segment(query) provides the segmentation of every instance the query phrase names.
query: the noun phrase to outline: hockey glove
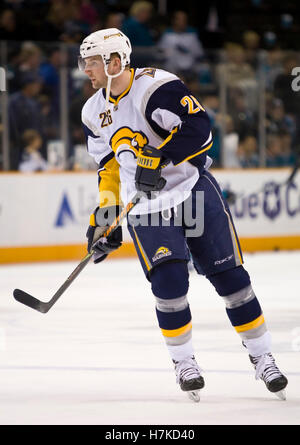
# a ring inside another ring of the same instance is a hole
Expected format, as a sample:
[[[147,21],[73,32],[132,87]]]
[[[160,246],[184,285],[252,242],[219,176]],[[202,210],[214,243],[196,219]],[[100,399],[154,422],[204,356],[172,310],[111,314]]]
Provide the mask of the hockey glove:
[[[90,224],[87,231],[86,236],[88,240],[88,244],[87,248],[88,252],[94,251],[95,253],[93,257],[94,263],[96,264],[104,260],[108,254],[117,249],[122,245],[122,227],[120,226],[115,229],[107,238],[102,237],[103,234],[122,210],[120,206],[111,206],[102,208],[97,207],[90,217]]]
[[[166,165],[162,157],[162,151],[148,145],[141,149],[140,150],[137,159],[137,166],[135,178],[136,189],[145,193],[148,199],[156,198],[156,193],[152,192],[158,192],[164,188],[166,181],[161,175],[161,168]]]

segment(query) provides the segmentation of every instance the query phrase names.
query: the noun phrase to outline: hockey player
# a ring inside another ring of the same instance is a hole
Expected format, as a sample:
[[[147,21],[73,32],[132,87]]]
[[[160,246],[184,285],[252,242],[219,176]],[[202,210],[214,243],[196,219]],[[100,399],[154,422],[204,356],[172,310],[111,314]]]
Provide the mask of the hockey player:
[[[85,38],[80,48],[79,66],[91,80],[92,85],[97,91],[85,104],[82,111],[82,119],[87,139],[88,150],[99,166],[98,174],[100,197],[99,205],[91,216],[87,235],[89,252],[93,246],[95,263],[102,261],[112,251],[121,246],[122,232],[120,227],[106,239],[101,236],[109,223],[139,190],[143,195],[140,201],[132,210],[128,219],[128,227],[146,277],[150,283],[155,298],[157,319],[174,365],[178,384],[194,401],[199,401],[199,390],[205,386],[202,372],[195,359],[192,341],[192,319],[187,296],[189,284],[187,263],[191,253],[195,269],[206,276],[223,299],[230,322],[240,337],[256,370],[256,378],[263,380],[269,390],[283,399],[287,380],[277,367],[271,352],[271,341],[262,310],[251,284],[250,278],[244,267],[242,254],[229,207],[223,197],[219,186],[209,169],[212,162],[207,153],[213,143],[208,116],[200,103],[176,75],[156,68],[130,68],[131,45],[129,39],[118,29],[111,28],[95,32]],[[180,213],[181,223],[177,222]]]

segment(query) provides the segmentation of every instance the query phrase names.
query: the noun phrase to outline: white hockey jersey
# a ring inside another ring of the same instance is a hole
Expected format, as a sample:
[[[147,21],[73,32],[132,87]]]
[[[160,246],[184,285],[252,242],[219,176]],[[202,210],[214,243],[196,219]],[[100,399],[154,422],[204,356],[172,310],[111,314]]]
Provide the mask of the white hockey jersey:
[[[167,181],[165,187],[159,193],[157,198],[149,200],[144,198],[132,209],[132,214],[143,214],[161,211],[179,204],[188,197],[202,170],[210,165],[211,161],[206,152],[212,144],[209,118],[203,108],[178,77],[168,72],[155,68],[131,69],[131,79],[128,88],[117,98],[110,97],[111,110],[105,111],[105,89],[98,90],[85,104],[82,110],[82,120],[87,140],[88,151],[98,165],[100,200],[100,207],[122,203],[126,205],[136,193],[135,183],[136,161],[138,150],[146,145],[160,148],[163,152],[164,157],[171,161],[162,171],[162,175]]]

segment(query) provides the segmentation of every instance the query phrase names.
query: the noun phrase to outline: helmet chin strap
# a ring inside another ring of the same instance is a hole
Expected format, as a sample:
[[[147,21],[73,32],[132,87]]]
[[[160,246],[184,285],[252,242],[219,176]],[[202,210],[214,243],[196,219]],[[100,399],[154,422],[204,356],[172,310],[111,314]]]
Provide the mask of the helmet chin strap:
[[[108,79],[106,89],[106,94],[105,111],[108,111],[109,109],[109,100],[111,88],[111,85],[112,79],[117,77],[121,75],[123,72],[125,68],[125,66],[121,65],[121,69],[120,72],[114,75],[109,74],[108,72],[108,68],[110,61],[109,63],[105,63],[104,66],[105,73]]]
[[[106,98],[105,107],[105,111],[108,111],[109,109],[109,101],[111,86],[112,77],[109,75],[108,74],[108,79],[106,89]]]

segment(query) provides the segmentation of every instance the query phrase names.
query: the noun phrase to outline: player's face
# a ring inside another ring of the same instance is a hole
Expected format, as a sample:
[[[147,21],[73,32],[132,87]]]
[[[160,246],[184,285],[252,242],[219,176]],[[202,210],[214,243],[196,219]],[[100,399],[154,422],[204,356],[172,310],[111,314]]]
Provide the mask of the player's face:
[[[85,66],[84,71],[89,78],[91,82],[94,89],[97,89],[106,87],[107,83],[107,77],[104,70],[104,64],[101,57],[100,56],[97,56],[93,57],[89,57],[85,59]]]

